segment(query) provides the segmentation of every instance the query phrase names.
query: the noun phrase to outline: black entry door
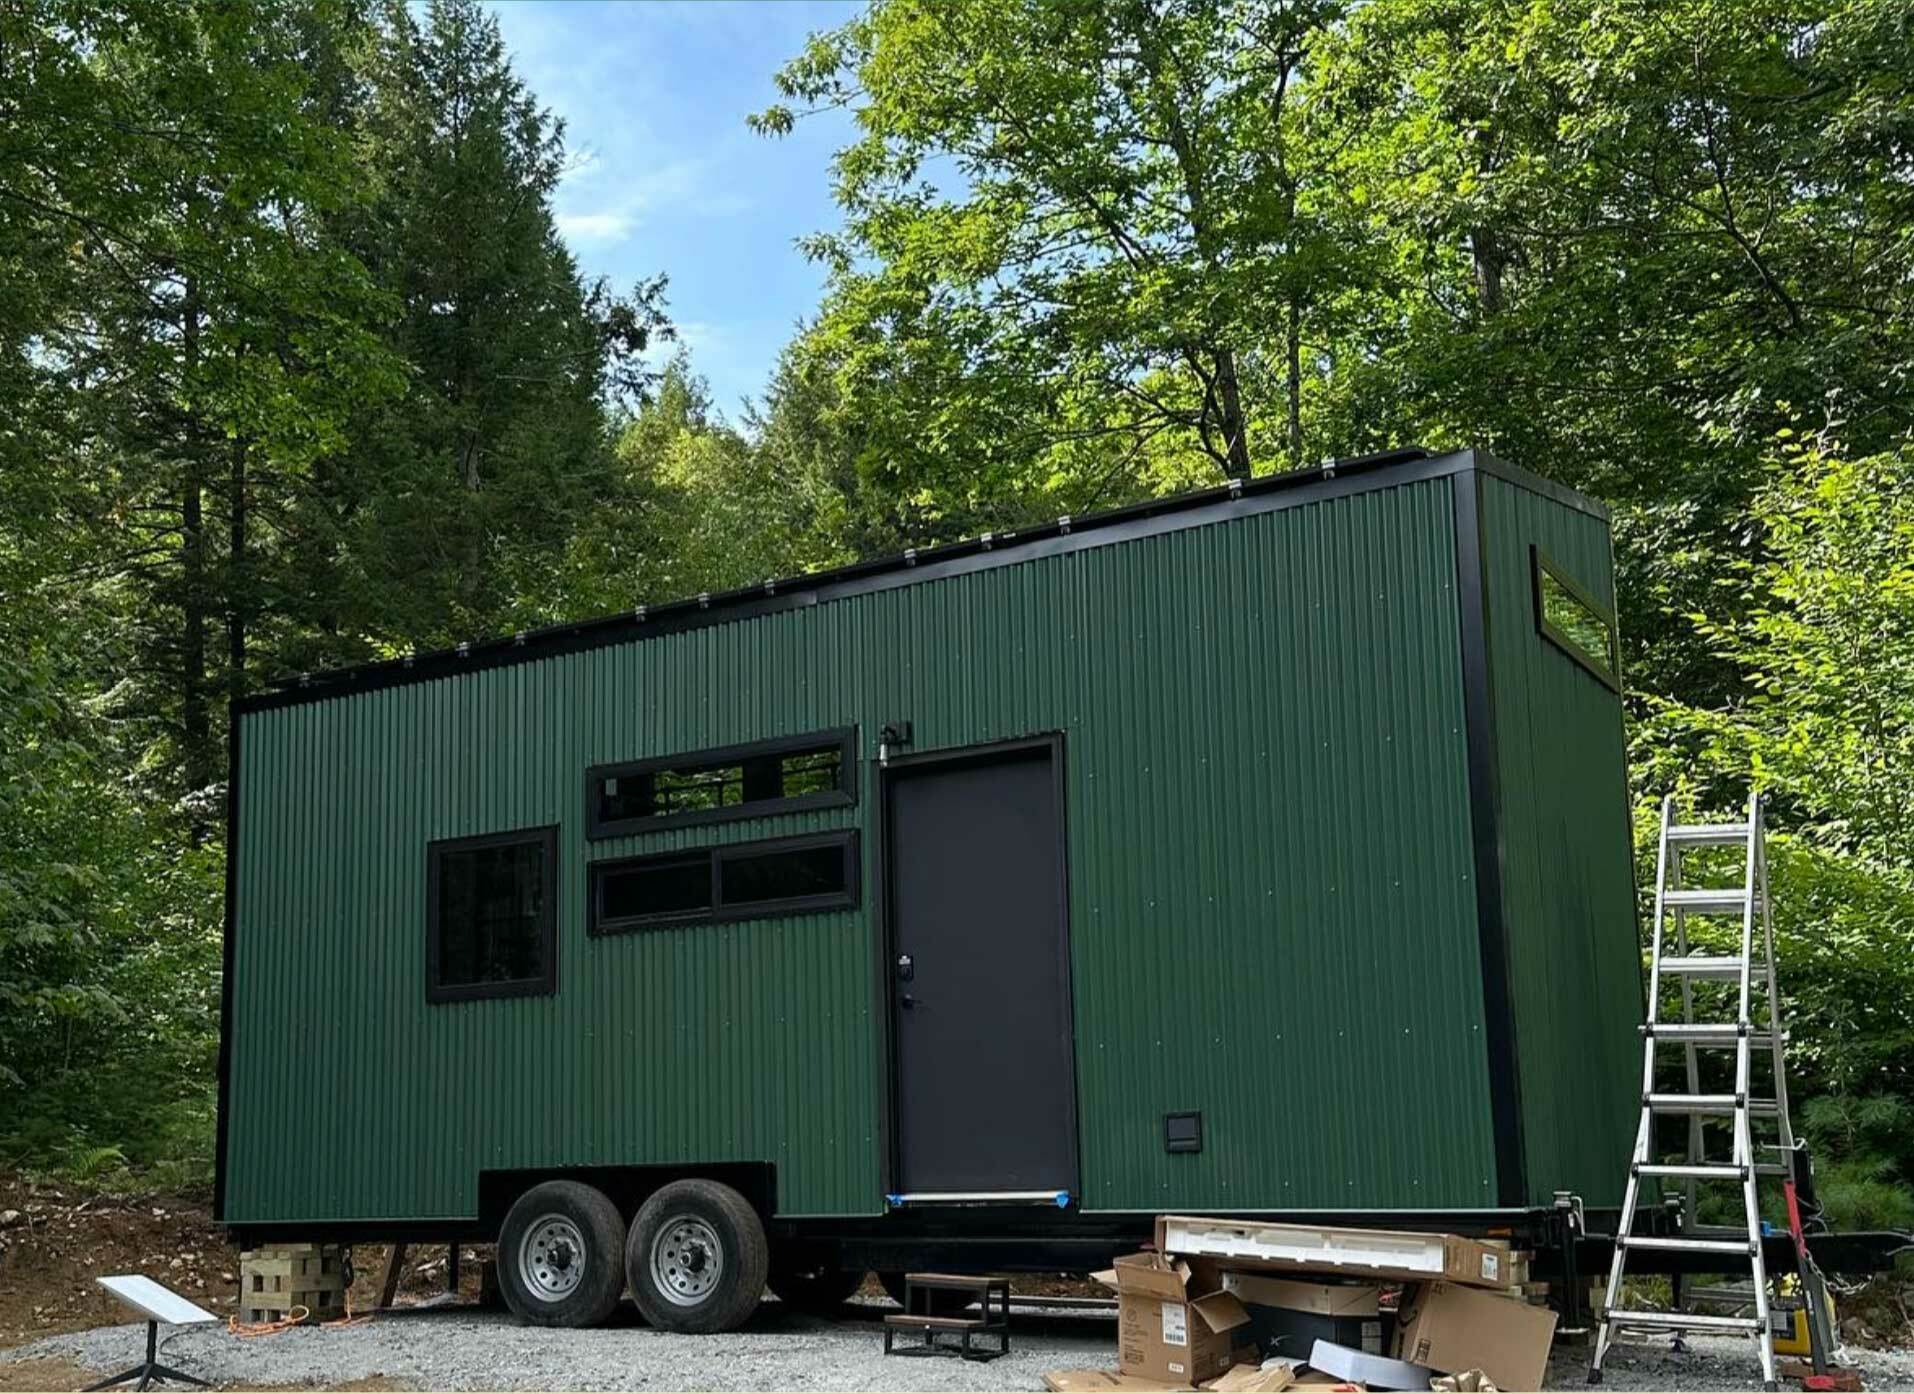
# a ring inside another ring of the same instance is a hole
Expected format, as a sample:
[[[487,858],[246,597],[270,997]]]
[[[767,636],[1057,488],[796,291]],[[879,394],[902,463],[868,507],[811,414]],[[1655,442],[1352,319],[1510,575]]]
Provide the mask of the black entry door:
[[[1069,1005],[1062,830],[1055,747],[1049,741],[986,753],[895,765],[886,774],[898,1188],[907,1194],[1075,1191],[1076,1137],[1072,1025]]]

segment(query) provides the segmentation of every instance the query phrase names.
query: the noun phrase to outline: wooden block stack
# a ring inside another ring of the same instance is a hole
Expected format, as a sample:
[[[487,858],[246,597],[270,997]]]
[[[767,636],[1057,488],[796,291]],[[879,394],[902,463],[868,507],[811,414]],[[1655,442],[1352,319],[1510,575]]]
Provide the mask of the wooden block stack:
[[[339,1319],[345,1315],[346,1268],[345,1251],[338,1245],[303,1244],[278,1246],[242,1252],[240,1270],[239,1320],[248,1323],[284,1321],[304,1309],[303,1321],[315,1322]]]

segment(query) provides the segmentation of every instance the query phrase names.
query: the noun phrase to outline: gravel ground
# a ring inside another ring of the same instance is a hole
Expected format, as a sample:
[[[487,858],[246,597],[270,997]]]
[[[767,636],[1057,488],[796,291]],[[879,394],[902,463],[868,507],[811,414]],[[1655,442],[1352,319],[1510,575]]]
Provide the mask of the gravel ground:
[[[238,1339],[219,1328],[186,1329],[165,1340],[161,1360],[226,1386],[326,1385],[380,1379],[401,1387],[462,1390],[661,1388],[687,1390],[1039,1390],[1044,1372],[1065,1367],[1108,1367],[1114,1361],[1114,1319],[1107,1313],[1017,1311],[1010,1356],[983,1364],[949,1358],[884,1358],[875,1308],[833,1322],[799,1315],[768,1302],[743,1332],[694,1338],[655,1332],[641,1325],[629,1307],[621,1321],[605,1329],[565,1332],[527,1328],[503,1314],[456,1307],[391,1314],[349,1329],[301,1328],[265,1338]],[[1605,1388],[1616,1390],[1758,1390],[1750,1348],[1742,1339],[1703,1337],[1678,1356],[1663,1342],[1616,1345],[1607,1364]],[[0,1361],[56,1356],[107,1373],[131,1364],[143,1350],[143,1326],[117,1326],[46,1338],[0,1353]],[[1914,1351],[1855,1355],[1868,1390],[1914,1389]],[[1566,1348],[1551,1365],[1550,1388],[1582,1389],[1586,1350]]]

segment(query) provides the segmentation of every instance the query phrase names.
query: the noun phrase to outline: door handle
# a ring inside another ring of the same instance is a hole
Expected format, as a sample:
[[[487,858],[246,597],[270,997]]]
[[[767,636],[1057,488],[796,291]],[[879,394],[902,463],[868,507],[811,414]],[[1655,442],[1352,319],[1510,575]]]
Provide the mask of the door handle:
[[[902,994],[900,998],[900,1006],[906,1009],[911,1009],[915,1007],[917,1000],[913,994],[907,992]]]

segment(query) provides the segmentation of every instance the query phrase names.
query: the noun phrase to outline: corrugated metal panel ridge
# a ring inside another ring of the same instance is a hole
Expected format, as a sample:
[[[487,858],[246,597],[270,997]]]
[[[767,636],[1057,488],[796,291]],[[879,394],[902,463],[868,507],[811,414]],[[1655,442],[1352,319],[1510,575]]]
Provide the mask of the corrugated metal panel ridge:
[[[1639,1105],[1640,973],[1620,698],[1536,632],[1529,549],[1536,544],[1613,610],[1613,575],[1608,532],[1601,523],[1496,479],[1483,480],[1484,547],[1489,579],[1490,651],[1501,795],[1504,889],[1530,1203],[1548,1204],[1555,1190],[1573,1190],[1591,1205],[1618,1205]]]
[[[920,751],[1058,729],[1065,732],[1083,1202],[1090,1208],[1465,1208],[1494,1204],[1457,643],[1451,483],[1437,479],[614,647],[246,716],[236,928],[229,1220],[446,1217],[474,1213],[479,1170],[531,1165],[771,1160],[785,1213],[867,1214],[879,1207],[879,1069],[871,946],[872,769],[877,726],[907,717]],[[587,939],[582,899],[591,858],[848,826],[864,829],[865,902],[858,910]],[[550,824],[560,829],[558,993],[430,1008],[423,1002],[423,846],[432,839]],[[859,805],[587,844],[582,829],[582,774],[590,764],[853,725],[865,761]],[[1206,1150],[1172,1157],[1161,1148],[1163,1112],[1203,1109]]]

